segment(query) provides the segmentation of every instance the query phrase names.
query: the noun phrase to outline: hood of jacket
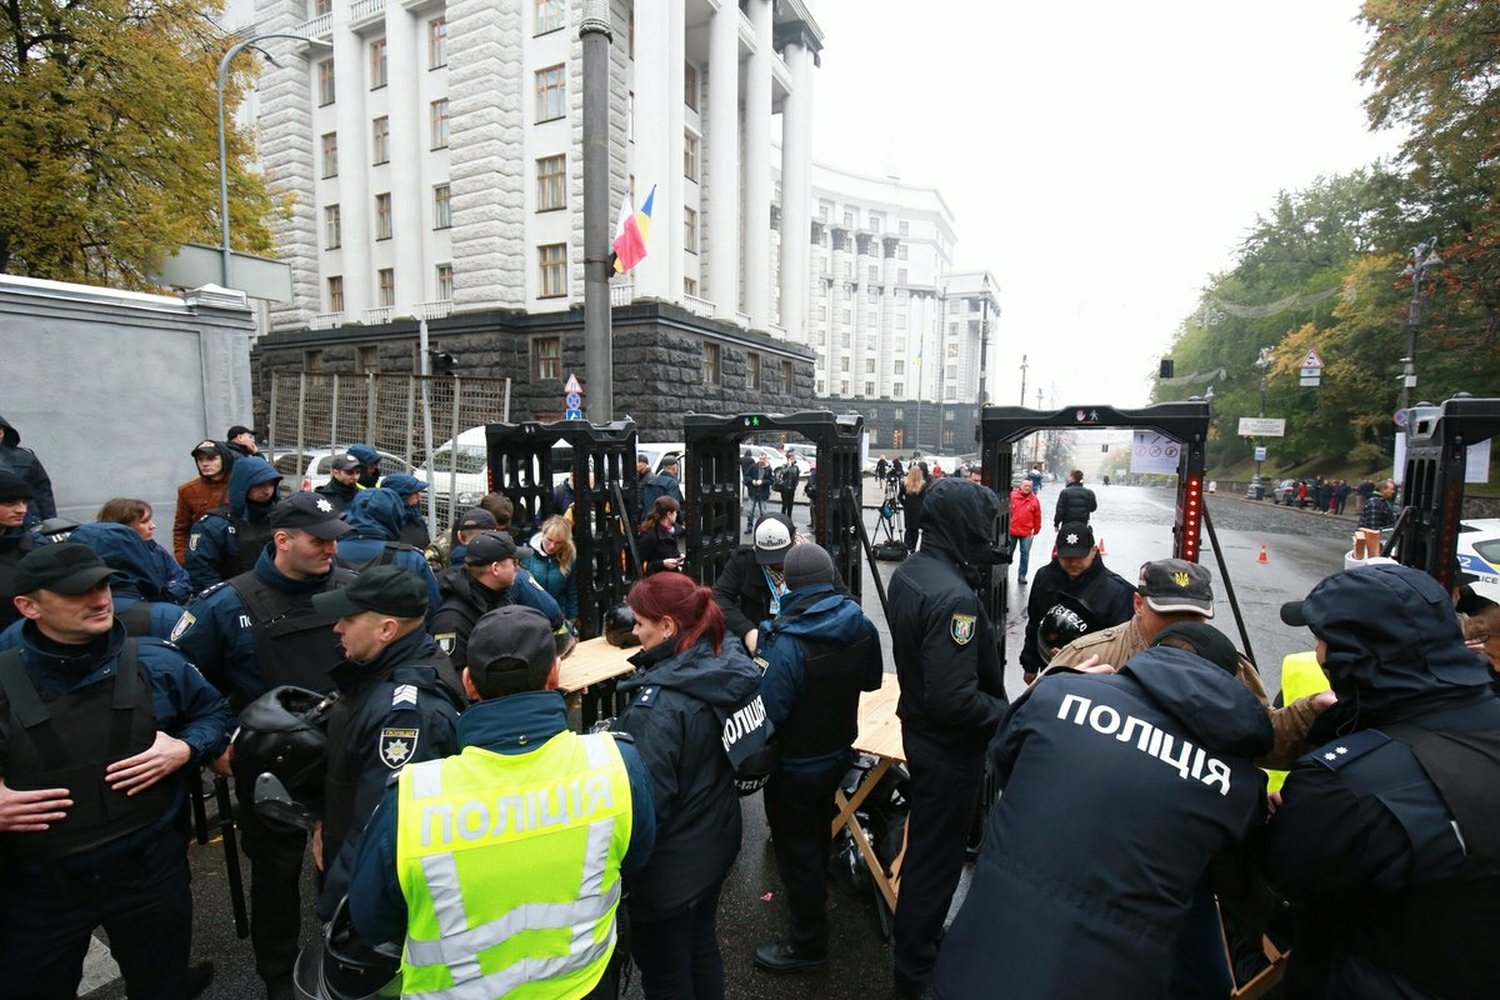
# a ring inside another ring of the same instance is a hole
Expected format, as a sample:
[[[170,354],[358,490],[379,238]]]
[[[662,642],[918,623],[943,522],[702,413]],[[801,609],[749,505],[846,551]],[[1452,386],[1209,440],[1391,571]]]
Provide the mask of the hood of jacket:
[[[352,501],[345,518],[354,530],[352,537],[381,539],[387,541],[396,541],[400,539],[404,515],[404,501],[394,490],[382,487],[358,491]]]
[[[1302,603],[1302,613],[1314,635],[1328,644],[1324,667],[1339,702],[1340,715],[1357,712],[1356,729],[1417,714],[1431,704],[1487,687],[1491,680],[1486,662],[1466,648],[1450,597],[1432,577],[1414,568],[1391,564],[1360,567],[1334,574],[1317,584]]]
[[[645,668],[618,683],[618,688],[623,694],[649,684],[685,693],[705,703],[727,711],[732,711],[744,705],[759,689],[761,674],[738,643],[727,636],[722,652],[716,654],[706,639],[701,639],[686,650],[657,658],[649,650],[638,653],[629,661]]]
[[[766,638],[782,634],[831,642],[851,642],[863,637],[865,617],[859,605],[846,594],[841,592],[832,584],[813,584],[788,593],[782,599],[780,615],[770,623]]]
[[[111,580],[111,589],[115,596],[132,596],[151,601],[170,601],[163,591],[167,581],[159,579],[160,563],[152,549],[152,544],[144,540],[130,527],[119,523],[102,522],[82,525],[70,535],[69,540],[87,546],[117,575]]]
[[[15,428],[2,416],[0,416],[0,443],[11,447],[15,447],[19,446],[21,439],[19,431]]]
[[[404,521],[412,521],[423,520],[425,516],[421,505],[409,506],[406,502],[410,496],[425,492],[428,488],[428,484],[413,475],[398,473],[384,476],[379,485],[383,488],[394,491],[402,501],[401,513]]]
[[[923,490],[921,527],[922,533],[922,550],[940,550],[961,565],[975,560],[975,556],[992,548],[991,531],[1001,508],[1001,501],[993,490],[953,477],[943,477],[934,481]]]
[[[269,482],[278,484],[283,477],[266,461],[259,459],[245,459],[234,462],[230,470],[226,502],[237,517],[251,519],[247,494],[251,487]],[[258,505],[255,520],[259,520],[274,503],[274,497],[272,502],[264,505]]]
[[[1188,651],[1169,647],[1149,647],[1129,659],[1119,672],[1136,680],[1164,712],[1172,716],[1202,747],[1254,759],[1270,751],[1274,741],[1274,734],[1267,712],[1238,678],[1216,665]]]

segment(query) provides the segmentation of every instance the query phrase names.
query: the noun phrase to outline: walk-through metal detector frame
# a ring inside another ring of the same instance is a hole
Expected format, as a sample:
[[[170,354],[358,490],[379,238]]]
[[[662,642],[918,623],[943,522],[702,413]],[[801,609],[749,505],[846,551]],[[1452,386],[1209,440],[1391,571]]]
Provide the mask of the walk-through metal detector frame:
[[[1476,398],[1461,394],[1439,405],[1419,404],[1410,411],[1402,486],[1403,505],[1395,528],[1381,552],[1403,564],[1425,571],[1450,591],[1453,585],[1458,532],[1462,515],[1468,447],[1500,434],[1500,398]]]
[[[1151,429],[1179,442],[1182,446],[1178,459],[1176,505],[1173,526],[1173,557],[1198,562],[1204,516],[1203,483],[1206,466],[1206,443],[1210,420],[1210,403],[1196,399],[1158,404],[1138,409],[1119,409],[1109,406],[1071,406],[1053,411],[1041,411],[1023,407],[986,405],[982,409],[978,431],[982,461],[982,483],[995,489],[1003,501],[992,539],[995,544],[1009,544],[1009,495],[1013,470],[1012,445],[1033,432],[1050,429],[1076,430],[1114,428]],[[997,565],[981,585],[981,598],[994,623],[1001,662],[1006,663],[1004,622],[1008,605],[1008,579],[1005,565]]]
[[[629,572],[622,558],[633,547],[629,513],[620,511],[614,487],[618,486],[622,496],[633,496],[637,485],[637,430],[633,419],[595,425],[583,420],[487,424],[486,431],[489,490],[507,495],[515,507],[511,533],[520,547],[549,515],[561,514],[552,495],[554,475],[571,470],[575,489],[573,538],[577,551],[575,575],[579,600],[579,632],[586,639],[602,634],[603,613],[625,600]],[[571,469],[554,468],[552,448],[559,441],[572,447]]]
[[[712,585],[741,541],[743,476],[740,461],[740,444],[757,435],[796,433],[817,448],[816,484],[809,504],[814,537],[829,553],[851,595],[859,600],[862,589],[862,554],[857,525],[862,478],[861,449],[865,418],[859,414],[836,415],[830,411],[808,411],[791,414],[750,413],[734,415],[689,414],[684,417],[686,522],[688,570],[704,585]]]

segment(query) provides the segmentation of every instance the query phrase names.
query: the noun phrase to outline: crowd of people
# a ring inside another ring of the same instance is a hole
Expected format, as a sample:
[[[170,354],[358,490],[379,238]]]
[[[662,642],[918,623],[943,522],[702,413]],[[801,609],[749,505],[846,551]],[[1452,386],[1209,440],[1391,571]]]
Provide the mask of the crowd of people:
[[[318,870],[317,916],[350,934],[328,942],[322,959],[400,979],[405,995],[614,997],[628,956],[648,999],[725,996],[718,900],[742,843],[740,796],[762,793],[786,912],[785,936],[755,944],[754,963],[768,973],[803,974],[828,963],[827,862],[835,791],[851,765],[861,693],[880,687],[886,666],[878,634],[824,549],[799,533],[789,514],[765,511],[768,463],[756,459],[743,480],[762,502],[712,588],[684,574],[674,525],[683,501],[675,475],[640,469],[640,575],[627,592],[634,672],[619,683],[620,714],[598,733],[574,733],[558,689],[561,664],[576,642],[576,548],[566,507],[517,542],[509,499],[491,495],[434,541],[412,527],[425,483],[379,472],[379,453],[361,444],[336,459],[329,484],[281,497],[275,470],[235,433],[190,449],[199,474],[178,492],[197,507],[168,550],[154,542],[150,504],[117,497],[62,542],[41,536],[43,469],[0,460],[0,981],[19,998],[74,996],[91,932],[102,925],[131,995],[178,1000],[204,991],[213,967],[192,964],[188,801],[202,767],[234,787],[241,845],[250,862],[250,938],[268,997],[294,996],[306,859]],[[1252,664],[1213,626],[1213,579],[1205,567],[1173,558],[1146,563],[1131,581],[1106,568],[1089,523],[1098,501],[1074,471],[1052,506],[1058,547],[1029,583],[1024,692],[1006,692],[995,632],[975,580],[1009,562],[1027,579],[1029,544],[1042,525],[1039,469],[1010,491],[1010,537],[990,537],[1006,501],[970,474],[937,475],[916,462],[898,473],[920,499],[912,554],[891,574],[887,612],[907,781],[908,833],[893,935],[893,985],[899,997],[1227,997],[1234,981],[1225,947],[1271,934],[1291,944],[1287,997],[1438,998],[1488,995],[1500,967],[1488,934],[1500,912],[1500,703],[1495,693],[1498,609],[1386,559],[1331,575],[1281,613],[1288,626],[1308,629],[1318,669],[1301,695],[1275,705]],[[306,825],[286,824],[254,808],[265,771],[307,810]],[[980,814],[985,828],[971,884],[948,930],[945,924]],[[1290,770],[1284,787],[1268,796],[1262,767]]]

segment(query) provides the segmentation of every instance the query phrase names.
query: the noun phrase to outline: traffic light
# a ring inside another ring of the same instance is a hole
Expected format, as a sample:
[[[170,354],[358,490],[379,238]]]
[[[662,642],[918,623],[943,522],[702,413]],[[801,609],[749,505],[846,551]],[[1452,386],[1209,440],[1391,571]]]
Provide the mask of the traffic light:
[[[1174,372],[1175,368],[1173,359],[1161,359],[1159,369],[1159,378],[1164,379],[1170,379],[1174,377]]]
[[[431,373],[435,375],[453,376],[456,366],[456,359],[451,353],[442,351],[429,351]]]

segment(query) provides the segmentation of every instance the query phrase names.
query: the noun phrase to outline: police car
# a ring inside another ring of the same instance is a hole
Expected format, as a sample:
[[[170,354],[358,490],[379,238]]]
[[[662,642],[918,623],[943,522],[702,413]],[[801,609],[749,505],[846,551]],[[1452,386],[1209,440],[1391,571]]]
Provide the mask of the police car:
[[[1473,589],[1481,596],[1500,602],[1500,518],[1465,520],[1461,522],[1457,543],[1457,558],[1462,571],[1474,577]]]

